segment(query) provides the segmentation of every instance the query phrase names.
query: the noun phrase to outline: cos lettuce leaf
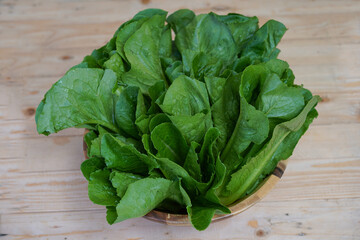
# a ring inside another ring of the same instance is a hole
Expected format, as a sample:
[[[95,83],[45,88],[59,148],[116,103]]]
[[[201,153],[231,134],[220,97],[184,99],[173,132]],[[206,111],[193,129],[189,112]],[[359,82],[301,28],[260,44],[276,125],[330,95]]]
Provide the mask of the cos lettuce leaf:
[[[89,68],[77,68],[70,71],[56,83],[52,87],[47,93],[37,109],[36,116],[37,129],[39,133],[47,135],[57,132],[66,128],[80,126],[86,124],[99,124],[115,132],[119,131],[113,121],[113,102],[112,89],[116,83],[116,76],[114,72],[110,70],[95,69]]]

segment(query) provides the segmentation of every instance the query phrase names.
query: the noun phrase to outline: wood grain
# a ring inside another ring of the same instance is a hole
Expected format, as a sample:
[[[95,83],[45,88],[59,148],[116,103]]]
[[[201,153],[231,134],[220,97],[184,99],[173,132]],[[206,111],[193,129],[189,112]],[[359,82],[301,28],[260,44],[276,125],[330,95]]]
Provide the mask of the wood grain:
[[[0,5],[0,239],[81,239],[225,239],[360,239],[360,0],[333,1],[327,0],[287,1],[283,0],[265,1],[206,0],[202,1],[128,0],[85,1],[51,0],[1,0]],[[273,190],[259,203],[235,217],[213,224],[204,232],[198,232],[189,227],[167,226],[139,218],[109,226],[105,219],[105,209],[90,202],[87,195],[87,184],[81,175],[79,168],[82,161],[82,130],[70,129],[48,137],[40,136],[36,133],[34,118],[35,109],[45,93],[65,72],[93,50],[108,41],[118,26],[140,10],[148,7],[161,7],[171,12],[181,8],[190,8],[199,13],[214,11],[218,13],[237,12],[247,15],[258,15],[261,23],[272,18],[282,21],[289,29],[280,44],[281,58],[289,62],[296,76],[296,82],[305,86],[324,99],[318,106],[320,116],[301,140],[289,162],[285,174]]]

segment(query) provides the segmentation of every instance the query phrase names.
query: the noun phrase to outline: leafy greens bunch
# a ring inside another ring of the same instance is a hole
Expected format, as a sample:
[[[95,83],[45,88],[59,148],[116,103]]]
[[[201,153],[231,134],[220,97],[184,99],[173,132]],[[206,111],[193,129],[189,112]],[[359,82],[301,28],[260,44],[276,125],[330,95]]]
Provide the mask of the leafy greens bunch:
[[[84,139],[88,147],[88,159],[82,163],[81,170],[88,182],[89,198],[96,204],[106,206],[109,224],[145,215],[155,208],[172,213],[187,213],[194,227],[200,231],[208,227],[215,212],[230,213],[228,205],[250,194],[274,169],[279,161],[289,157],[298,141],[318,114],[314,108],[319,100],[318,96],[313,97],[310,91],[294,83],[294,75],[286,62],[276,59],[280,51],[276,47],[286,30],[282,23],[270,19],[259,29],[257,17],[248,17],[238,14],[218,15],[214,13],[195,15],[192,11],[184,9],[167,16],[167,12],[159,9],[147,9],[136,14],[134,18],[121,25],[112,38],[105,46],[95,50],[78,65],[71,68],[47,93],[37,109],[36,120],[38,133],[47,135],[71,127],[81,127],[89,130]],[[173,41],[172,32],[176,35]]]

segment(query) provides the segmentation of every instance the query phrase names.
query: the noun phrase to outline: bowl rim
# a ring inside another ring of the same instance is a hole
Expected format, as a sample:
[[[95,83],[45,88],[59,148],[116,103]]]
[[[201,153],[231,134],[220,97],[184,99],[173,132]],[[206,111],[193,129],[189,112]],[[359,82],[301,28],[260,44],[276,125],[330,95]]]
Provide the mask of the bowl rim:
[[[231,212],[232,213],[226,214],[215,214],[212,219],[212,222],[217,222],[236,215],[246,210],[258,202],[262,199],[274,188],[277,183],[281,178],[287,166],[288,160],[281,160],[277,165],[273,172],[267,177],[261,183],[252,194],[238,200],[228,206]],[[168,225],[183,226],[191,226],[191,223],[188,217],[188,214],[177,214],[165,212],[157,210],[153,210],[142,217],[155,222],[163,223]],[[83,138],[83,151],[85,160],[89,158],[87,155],[87,145]],[[88,129],[85,129],[83,137],[90,131]]]

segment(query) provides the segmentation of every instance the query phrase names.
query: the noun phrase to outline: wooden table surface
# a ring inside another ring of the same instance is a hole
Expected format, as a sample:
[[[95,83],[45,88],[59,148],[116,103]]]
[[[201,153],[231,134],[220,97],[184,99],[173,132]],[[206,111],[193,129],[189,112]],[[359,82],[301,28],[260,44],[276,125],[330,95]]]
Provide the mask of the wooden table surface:
[[[183,1],[149,0],[136,1],[124,0],[91,1],[49,0],[0,0],[0,240],[15,239],[95,240],[104,239],[187,239],[327,239],[360,239],[360,1],[257,1],[213,0],[205,1],[187,0]],[[45,92],[72,66],[80,62],[84,56],[107,41],[120,24],[127,20],[140,10],[150,8],[163,8],[171,12],[181,8],[189,8],[201,13],[212,11],[224,14],[230,12],[259,16],[261,24],[272,18],[282,21],[289,29],[280,45],[280,58],[288,61],[296,76],[296,83],[302,84],[324,99],[318,106],[319,117],[299,143],[280,182],[266,198],[247,211],[233,218],[213,224],[204,232],[198,232],[192,228],[161,225],[141,218],[129,220],[110,226],[106,223],[104,207],[92,204],[87,195],[87,183],[80,172],[79,167],[84,158],[82,150],[82,130],[72,129],[47,137],[38,135],[35,129],[34,112]]]

